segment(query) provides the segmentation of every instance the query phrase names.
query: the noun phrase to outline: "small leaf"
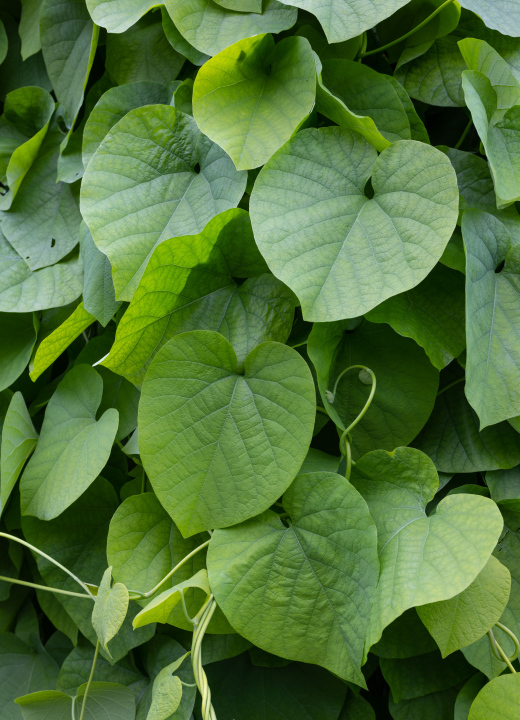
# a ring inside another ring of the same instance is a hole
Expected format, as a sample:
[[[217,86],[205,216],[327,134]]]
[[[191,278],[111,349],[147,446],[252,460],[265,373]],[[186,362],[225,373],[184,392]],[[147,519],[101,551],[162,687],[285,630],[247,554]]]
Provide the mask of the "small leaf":
[[[134,618],[133,623],[134,629],[154,622],[167,623],[171,613],[178,603],[181,602],[182,596],[188,590],[192,588],[200,588],[208,597],[212,591],[210,591],[206,569],[201,569],[197,574],[187,580],[177,584],[171,588],[162,592],[146,605],[146,607]]]
[[[189,653],[162,669],[154,680],[152,694],[152,702],[148,712],[146,720],[168,720],[177,710],[182,700],[183,688],[180,678],[172,675],[178,668]]]
[[[3,339],[0,349],[0,391],[10,386],[23,372],[29,363],[37,337],[38,323],[37,317],[30,313],[25,314],[11,313],[0,313],[0,335]]]
[[[34,427],[30,416],[28,412],[21,392],[16,392],[12,398],[3,424],[2,433],[0,469],[1,484],[0,501],[0,516],[4,510],[11,493],[25,463],[35,449],[39,437]]]
[[[443,657],[478,640],[499,621],[508,602],[511,585],[511,577],[508,569],[495,558],[491,556],[486,565],[472,583],[461,593],[450,599],[440,602],[419,606],[417,610],[419,616],[437,642]]]
[[[92,623],[101,644],[109,654],[108,645],[109,641],[116,635],[124,621],[128,610],[129,600],[129,594],[126,586],[121,583],[116,583],[111,587],[111,574],[112,568],[108,567],[104,574],[96,596],[94,608],[92,614]]]

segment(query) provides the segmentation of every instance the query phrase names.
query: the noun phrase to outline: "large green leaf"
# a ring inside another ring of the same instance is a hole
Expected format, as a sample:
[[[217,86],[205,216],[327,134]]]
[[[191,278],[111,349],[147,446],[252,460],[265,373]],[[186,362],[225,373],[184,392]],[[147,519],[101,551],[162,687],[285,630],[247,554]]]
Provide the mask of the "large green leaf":
[[[344,429],[355,419],[362,409],[371,391],[371,384],[367,384],[359,369],[355,369],[344,375],[339,382],[333,405],[328,400],[327,391],[332,392],[336,381],[340,374],[351,365],[366,365],[376,374],[376,393],[369,409],[353,431],[352,448],[355,459],[372,450],[380,448],[388,450],[410,443],[423,427],[432,411],[438,387],[438,374],[422,350],[410,339],[401,337],[388,326],[365,322],[353,332],[348,330],[348,323],[344,322],[315,324],[309,337],[308,346],[309,355],[316,369],[319,389],[324,407],[337,425]]]
[[[58,517],[50,521],[43,521],[29,515],[22,518],[24,536],[28,541],[60,562],[84,581],[95,585],[100,583],[106,567],[106,546],[109,523],[118,506],[118,499],[111,485],[103,478],[98,478],[88,490],[69,508]],[[121,629],[111,642],[110,649],[113,662],[117,662],[133,648],[150,639],[154,631],[154,625],[133,631],[132,621],[139,608],[131,606]],[[93,603],[87,599],[56,595],[83,635],[96,645],[97,637],[91,622]],[[79,587],[75,581],[50,562],[38,555],[37,560],[39,569],[46,583],[50,586],[77,592]]]
[[[226,150],[239,170],[262,166],[282,144],[287,141],[310,112],[315,102],[316,75],[314,59],[310,45],[305,38],[293,37],[287,38],[275,45],[272,35],[267,34],[244,39],[227,48],[204,64],[196,76],[193,92],[193,115],[201,131]]]
[[[38,652],[13,634],[1,632],[0,637],[0,700],[2,711],[2,720],[18,720],[22,717],[19,709],[13,702],[16,698],[27,693],[52,689],[56,683],[58,672],[58,666],[49,654],[42,649]]]
[[[425,509],[438,487],[438,477],[434,465],[428,457],[414,448],[399,448],[392,453],[379,450],[367,454],[357,462],[352,471],[352,483],[361,493],[367,502],[378,531],[378,544],[381,569],[378,586],[372,608],[367,648],[379,639],[385,627],[406,610],[411,607],[449,599],[469,586],[485,565],[502,532],[503,522],[499,510],[491,500],[480,496],[465,494],[448,495],[438,504],[433,515],[427,516]]]
[[[21,55],[24,60],[41,50],[40,31],[39,22],[40,10],[43,0],[21,0],[22,7],[19,28],[19,33],[21,40]]]
[[[399,334],[413,339],[423,348],[434,366],[440,370],[461,354],[465,347],[465,324],[464,281],[460,273],[438,264],[428,276],[417,286],[411,290],[388,299],[367,314],[367,320],[378,323],[386,322]]]
[[[416,58],[399,66],[395,73],[396,79],[401,83],[412,98],[433,105],[448,107],[460,107],[465,105],[461,82],[461,75],[466,67],[457,43],[457,39],[452,36],[448,36],[437,39],[427,52]]]
[[[115,579],[135,591],[146,592],[153,588],[186,556],[208,539],[203,535],[195,535],[185,540],[171,519],[153,493],[144,493],[126,498],[111,520],[107,543],[107,555],[109,563],[113,566],[113,574]],[[161,590],[173,587],[177,583],[186,581],[205,567],[206,550],[204,548],[178,569],[174,576],[161,586]],[[184,597],[187,610],[192,618],[196,615],[206,597],[204,593],[194,588],[185,591]],[[208,627],[208,633],[223,633],[230,632],[230,628],[218,609]],[[182,608],[175,608],[168,618],[169,623],[187,630],[192,629],[185,619]],[[147,601],[138,601],[143,608]]]
[[[390,687],[394,703],[398,703],[402,700],[409,700],[450,688],[466,680],[475,670],[465,661],[464,656],[460,653],[453,655],[448,659],[443,659],[438,651],[425,654],[405,659],[380,659],[380,666],[384,677]]]
[[[112,269],[109,259],[97,248],[87,227],[83,222],[81,233],[81,249],[84,267],[83,296],[83,304],[85,312],[97,319],[104,327],[108,324],[120,306],[120,303],[115,300],[115,291],[112,276]]]
[[[82,684],[88,681],[90,675],[95,649],[88,641],[80,638],[79,642],[65,659],[61,667],[57,684],[57,689],[70,695],[74,695]],[[148,679],[136,668],[131,656],[124,658],[117,663],[112,663],[98,655],[93,680],[121,684],[130,688],[138,696],[148,684]]]
[[[468,720],[513,720],[517,715],[520,702],[520,675],[515,674],[513,675],[506,675],[494,679],[483,687],[476,697],[470,709]]]
[[[388,707],[391,717],[395,720],[414,720],[419,717],[422,720],[453,720],[454,705],[460,684],[451,688],[408,700],[403,700],[398,703],[394,703],[392,697],[389,698]]]
[[[434,148],[415,141],[397,141],[379,155],[359,134],[336,128],[327,128],[303,130],[273,155],[257,178],[251,198],[251,217],[256,241],[272,272],[292,288],[300,300],[305,320],[322,322],[358,316],[373,308],[387,298],[412,288],[425,278],[442,254],[455,226],[458,206],[458,193],[455,174],[447,158]],[[374,197],[370,199],[364,195],[365,186],[371,175]]]
[[[166,10],[163,6],[161,9],[163,28],[168,41],[175,50],[182,55],[192,63],[197,66],[203,65],[210,57],[193,47],[183,36],[179,31]]]
[[[212,665],[207,670],[210,685],[213,689],[212,699],[219,720],[264,720],[264,718],[290,720],[337,720],[345,695],[345,686],[325,671],[302,664],[293,663],[285,667],[277,668],[259,667],[252,665],[246,654],[236,658]]]
[[[102,380],[94,369],[81,365],[71,370],[62,381],[48,404],[38,446],[20,481],[22,514],[35,516],[45,520],[50,520],[58,516],[66,509],[92,484],[107,462],[118,426],[118,412],[113,409],[107,410],[101,418],[96,421],[96,414],[102,396]]]
[[[518,37],[520,36],[520,22],[518,18],[520,7],[518,0],[494,0],[490,3],[485,0],[463,0],[460,4],[480,17],[488,27],[499,31],[503,34]]]
[[[104,93],[91,112],[86,122],[83,134],[82,153],[83,162],[86,167],[94,153],[113,126],[131,110],[150,104],[169,104],[169,94],[164,83],[141,81],[111,88]]]
[[[0,230],[0,310],[4,312],[28,312],[67,305],[77,299],[82,292],[83,276],[83,267],[76,257],[33,272],[7,241]]]
[[[70,316],[55,330],[44,338],[39,345],[34,358],[34,367],[30,374],[31,379],[35,381],[71,344],[79,335],[95,321],[95,318],[85,310],[83,303],[80,303]]]
[[[84,714],[82,710],[83,698],[86,693],[87,683],[81,686],[74,698],[64,693],[57,691],[45,691],[32,693],[19,698],[16,701],[21,710],[23,720],[64,720],[77,720],[80,716],[82,720],[135,720],[135,701],[131,691],[123,685],[103,682],[92,682],[88,687],[88,691]]]
[[[159,351],[150,365],[143,386],[139,412],[139,447],[145,468],[159,499],[186,537],[203,530],[235,524],[265,510],[286,490],[303,462],[311,439],[315,412],[315,389],[308,366],[295,350],[278,343],[266,342],[256,347],[245,359],[243,375],[238,373],[236,353],[226,339],[216,332],[194,331],[176,336]]]
[[[379,73],[367,66],[353,61],[333,58],[322,62],[321,81],[318,82],[316,103],[318,111],[336,122],[342,127],[358,132],[362,135],[380,152],[397,139],[413,139],[428,142],[428,136],[412,105],[407,93],[393,77]]]
[[[217,216],[197,235],[168,240],[157,247],[148,264],[128,310],[118,325],[115,343],[104,365],[140,384],[151,360],[164,343],[178,333],[198,329],[218,331],[232,344],[241,366],[250,350],[265,340],[285,342],[291,330],[296,300],[292,292],[273,276],[263,273],[267,268],[255,244],[248,214],[244,210],[232,209]],[[239,284],[236,278],[250,278]]]
[[[73,124],[83,102],[84,92],[97,47],[99,28],[92,21],[83,0],[43,0],[40,11],[40,36],[43,55],[48,74],[58,101],[66,110],[69,127]]]
[[[82,183],[81,198],[82,213],[92,233],[95,243],[110,258],[117,298],[130,300],[154,249],[162,241],[172,237],[200,232],[213,216],[238,204],[245,188],[246,173],[238,173],[225,153],[201,134],[193,118],[166,105],[152,105],[130,111],[110,130],[90,161]],[[121,174],[121,154],[124,158],[125,175]]]
[[[115,636],[121,628],[127,614],[129,603],[129,592],[125,585],[117,582],[112,587],[112,569],[110,566],[104,573],[96,595],[94,607],[92,614],[92,624],[98,637],[99,641],[109,655],[108,644]]]
[[[286,526],[273,510],[235,527],[214,531],[208,554],[208,565],[211,588],[220,606],[235,629],[263,649],[289,659],[319,664],[344,679],[366,686],[360,667],[378,571],[375,528],[365,503],[358,493],[342,476],[332,473],[310,473],[298,476],[284,496],[283,505],[291,520]]]
[[[32,271],[55,263],[65,257],[78,244],[81,219],[77,198],[78,188],[62,182],[56,182],[56,174],[59,151],[59,144],[63,138],[62,133],[50,130],[43,141],[39,155],[28,171],[9,211],[1,213],[0,219],[3,234]]]
[[[517,432],[506,422],[480,430],[478,417],[467,401],[464,390],[462,369],[450,365],[441,376],[441,389],[431,416],[421,432],[414,441],[414,445],[430,456],[439,471],[447,473],[464,473],[511,468],[520,463],[520,445]],[[460,382],[450,387],[456,379]]]
[[[161,15],[157,13],[149,13],[130,28],[121,34],[109,34],[107,38],[107,49],[106,68],[112,80],[119,85],[139,81],[168,82],[176,78],[184,64],[185,58],[173,49],[166,37],[162,26]]]
[[[86,0],[86,4],[89,12],[94,22],[98,25],[107,29],[109,33],[122,33],[137,22],[149,10],[156,5],[155,0],[127,0],[123,3],[118,0]]]
[[[37,156],[50,124],[51,117],[54,111],[54,100],[46,90],[38,87],[27,87],[15,90],[7,95],[4,106],[4,117],[9,134],[21,133],[23,138],[11,154],[5,172],[5,183],[10,190],[1,197],[0,210],[8,210],[21,185],[24,178]],[[6,140],[1,136],[0,147],[3,148]]]
[[[209,0],[165,0],[165,6],[174,24],[187,41],[200,52],[213,56],[238,41],[262,33],[278,33],[293,27],[297,18],[297,10],[275,0],[263,0],[263,12],[238,12],[226,9]]]
[[[508,602],[511,585],[511,577],[508,569],[492,556],[474,581],[461,593],[447,600],[417,607],[419,616],[437,642],[443,657],[478,640],[499,621]]]
[[[371,647],[370,652],[381,658],[397,659],[402,658],[409,658],[432,652],[437,647],[435,642],[419,618],[415,608],[407,610],[384,629],[381,639]]]
[[[31,313],[24,314],[12,313],[0,313],[0,337],[2,337],[2,343],[0,347],[0,390],[7,388],[19,377],[28,365],[36,339],[38,326],[36,317]]]
[[[23,398],[21,392],[16,392],[11,399],[3,425],[0,460],[1,489],[0,494],[0,516],[5,507],[12,491],[25,463],[35,449],[39,437],[34,427]]]
[[[481,429],[520,415],[520,246],[513,246],[512,238],[506,227],[496,218],[482,211],[466,210],[463,217],[462,226],[466,256],[467,343],[466,396],[479,417]]]

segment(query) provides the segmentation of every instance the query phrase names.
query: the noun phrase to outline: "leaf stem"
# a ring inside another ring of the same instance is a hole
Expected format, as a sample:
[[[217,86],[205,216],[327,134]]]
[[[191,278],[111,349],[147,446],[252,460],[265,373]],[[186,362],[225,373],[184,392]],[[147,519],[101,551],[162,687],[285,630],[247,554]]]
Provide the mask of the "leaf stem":
[[[142,495],[145,491],[146,483],[146,476],[144,467],[143,465],[142,472],[142,478],[141,489],[141,493]]]
[[[383,52],[405,40],[414,34],[428,23],[438,14],[455,0],[445,0],[445,2],[437,8],[424,20],[405,34],[381,47],[368,51],[362,51],[358,56],[362,58]]]
[[[463,132],[457,143],[455,144],[454,149],[459,149],[462,144],[466,138],[473,124],[473,120],[471,117]]]
[[[445,392],[461,382],[465,382],[465,376],[462,377],[457,379],[449,383],[441,389],[438,392],[436,397],[438,397]]]
[[[133,595],[129,598],[133,600],[140,599],[145,599],[154,595],[166,581],[192,557],[201,550],[208,546],[211,540],[211,538],[196,548],[185,557],[152,589],[144,593],[139,591],[129,590]]]
[[[90,674],[85,691],[82,704],[81,712],[79,720],[83,720],[85,711],[87,698],[88,694],[93,678],[94,674],[100,646],[100,642],[98,639],[96,646],[92,665]]]
[[[61,569],[79,584],[86,592],[91,599],[95,600],[94,596],[90,591],[87,585],[68,569],[53,558],[29,543],[19,537],[6,533],[0,532],[0,536],[23,545],[46,559]]]
[[[8,577],[0,576],[0,581],[3,581],[11,583],[29,587],[37,589],[70,596],[89,599],[94,600],[93,596],[74,592],[37,584],[30,582]]]

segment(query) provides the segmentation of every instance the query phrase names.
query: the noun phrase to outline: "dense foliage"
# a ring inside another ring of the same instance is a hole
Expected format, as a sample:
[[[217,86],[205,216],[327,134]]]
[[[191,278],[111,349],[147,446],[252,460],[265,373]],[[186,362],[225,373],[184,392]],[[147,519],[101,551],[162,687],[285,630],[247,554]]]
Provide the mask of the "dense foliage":
[[[520,709],[520,314],[520,0],[162,0],[0,0],[0,657],[0,720],[422,720],[518,720]]]

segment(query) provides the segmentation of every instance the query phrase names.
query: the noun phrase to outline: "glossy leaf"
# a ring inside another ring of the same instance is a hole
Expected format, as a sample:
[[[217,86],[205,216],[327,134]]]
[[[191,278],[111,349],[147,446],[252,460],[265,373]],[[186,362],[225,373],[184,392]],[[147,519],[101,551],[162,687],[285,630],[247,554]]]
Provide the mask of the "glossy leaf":
[[[208,528],[225,527],[262,512],[284,492],[294,478],[306,454],[314,423],[314,387],[307,364],[294,350],[278,343],[261,343],[245,358],[243,375],[238,373],[236,356],[230,344],[218,332],[194,331],[176,336],[159,351],[150,365],[143,385],[139,414],[139,447],[145,468],[159,499],[186,537]],[[243,448],[240,454],[235,453],[237,445]]]
[[[379,582],[372,609],[367,648],[379,639],[385,627],[407,609],[414,606],[449,599],[469,586],[484,567],[502,531],[503,521],[496,505],[488,498],[465,494],[449,495],[437,505],[435,513],[428,517],[424,509],[437,491],[438,477],[434,466],[427,456],[413,448],[399,448],[392,453],[379,450],[365,455],[353,468],[351,481],[367,502],[378,531],[379,558],[381,567]]]
[[[330,473],[311,473],[299,476],[284,495],[283,505],[291,520],[287,527],[272,510],[233,528],[214,531],[208,555],[208,565],[211,588],[220,606],[234,628],[261,648],[287,658],[321,665],[344,679],[363,686],[365,682],[360,670],[365,635],[368,628],[370,604],[374,594],[378,570],[375,528],[363,499],[343,477]]]
[[[22,514],[35,516],[45,520],[50,520],[58,516],[73,503],[93,482],[106,464],[118,426],[118,412],[109,408],[98,421],[95,416],[102,396],[102,381],[94,369],[82,365],[71,370],[62,381],[48,404],[38,446],[21,479]]]
[[[257,178],[251,200],[251,215],[254,233],[259,247],[273,273],[291,287],[299,298],[305,319],[320,322],[355,317],[368,311],[387,298],[414,287],[427,275],[441,255],[455,226],[458,194],[453,169],[438,150],[414,141],[398,141],[376,158],[376,151],[359,135],[335,128],[302,131],[273,155]],[[371,175],[375,195],[369,200],[364,194],[365,185]]]
[[[287,141],[312,109],[315,99],[315,66],[310,44],[303,38],[287,38],[276,45],[271,35],[259,35],[240,41],[222,51],[203,65],[195,80],[193,94],[193,115],[200,129],[229,154],[239,171],[263,165],[282,144]]]
[[[130,300],[155,247],[161,242],[171,237],[200,232],[213,216],[238,204],[245,187],[245,174],[236,172],[231,161],[222,150],[203,137],[192,118],[168,106],[153,105],[131,111],[111,129],[90,161],[82,183],[81,209],[98,248],[107,255],[112,265],[117,298]],[[125,178],[120,173],[120,153],[125,154]],[[128,137],[132,137],[132,157],[128,155]],[[141,224],[142,232],[135,234],[136,223]],[[147,173],[142,172],[143,161],[148,165]],[[133,207],[133,213],[127,214],[127,207]],[[160,153],[152,150],[158,146],[162,148]],[[200,165],[200,172],[195,171],[196,164]]]
[[[5,418],[2,429],[2,436],[0,459],[0,476],[1,480],[0,503],[0,516],[5,508],[17,480],[27,460],[35,449],[39,436],[35,429],[21,393],[17,391],[12,397]]]

